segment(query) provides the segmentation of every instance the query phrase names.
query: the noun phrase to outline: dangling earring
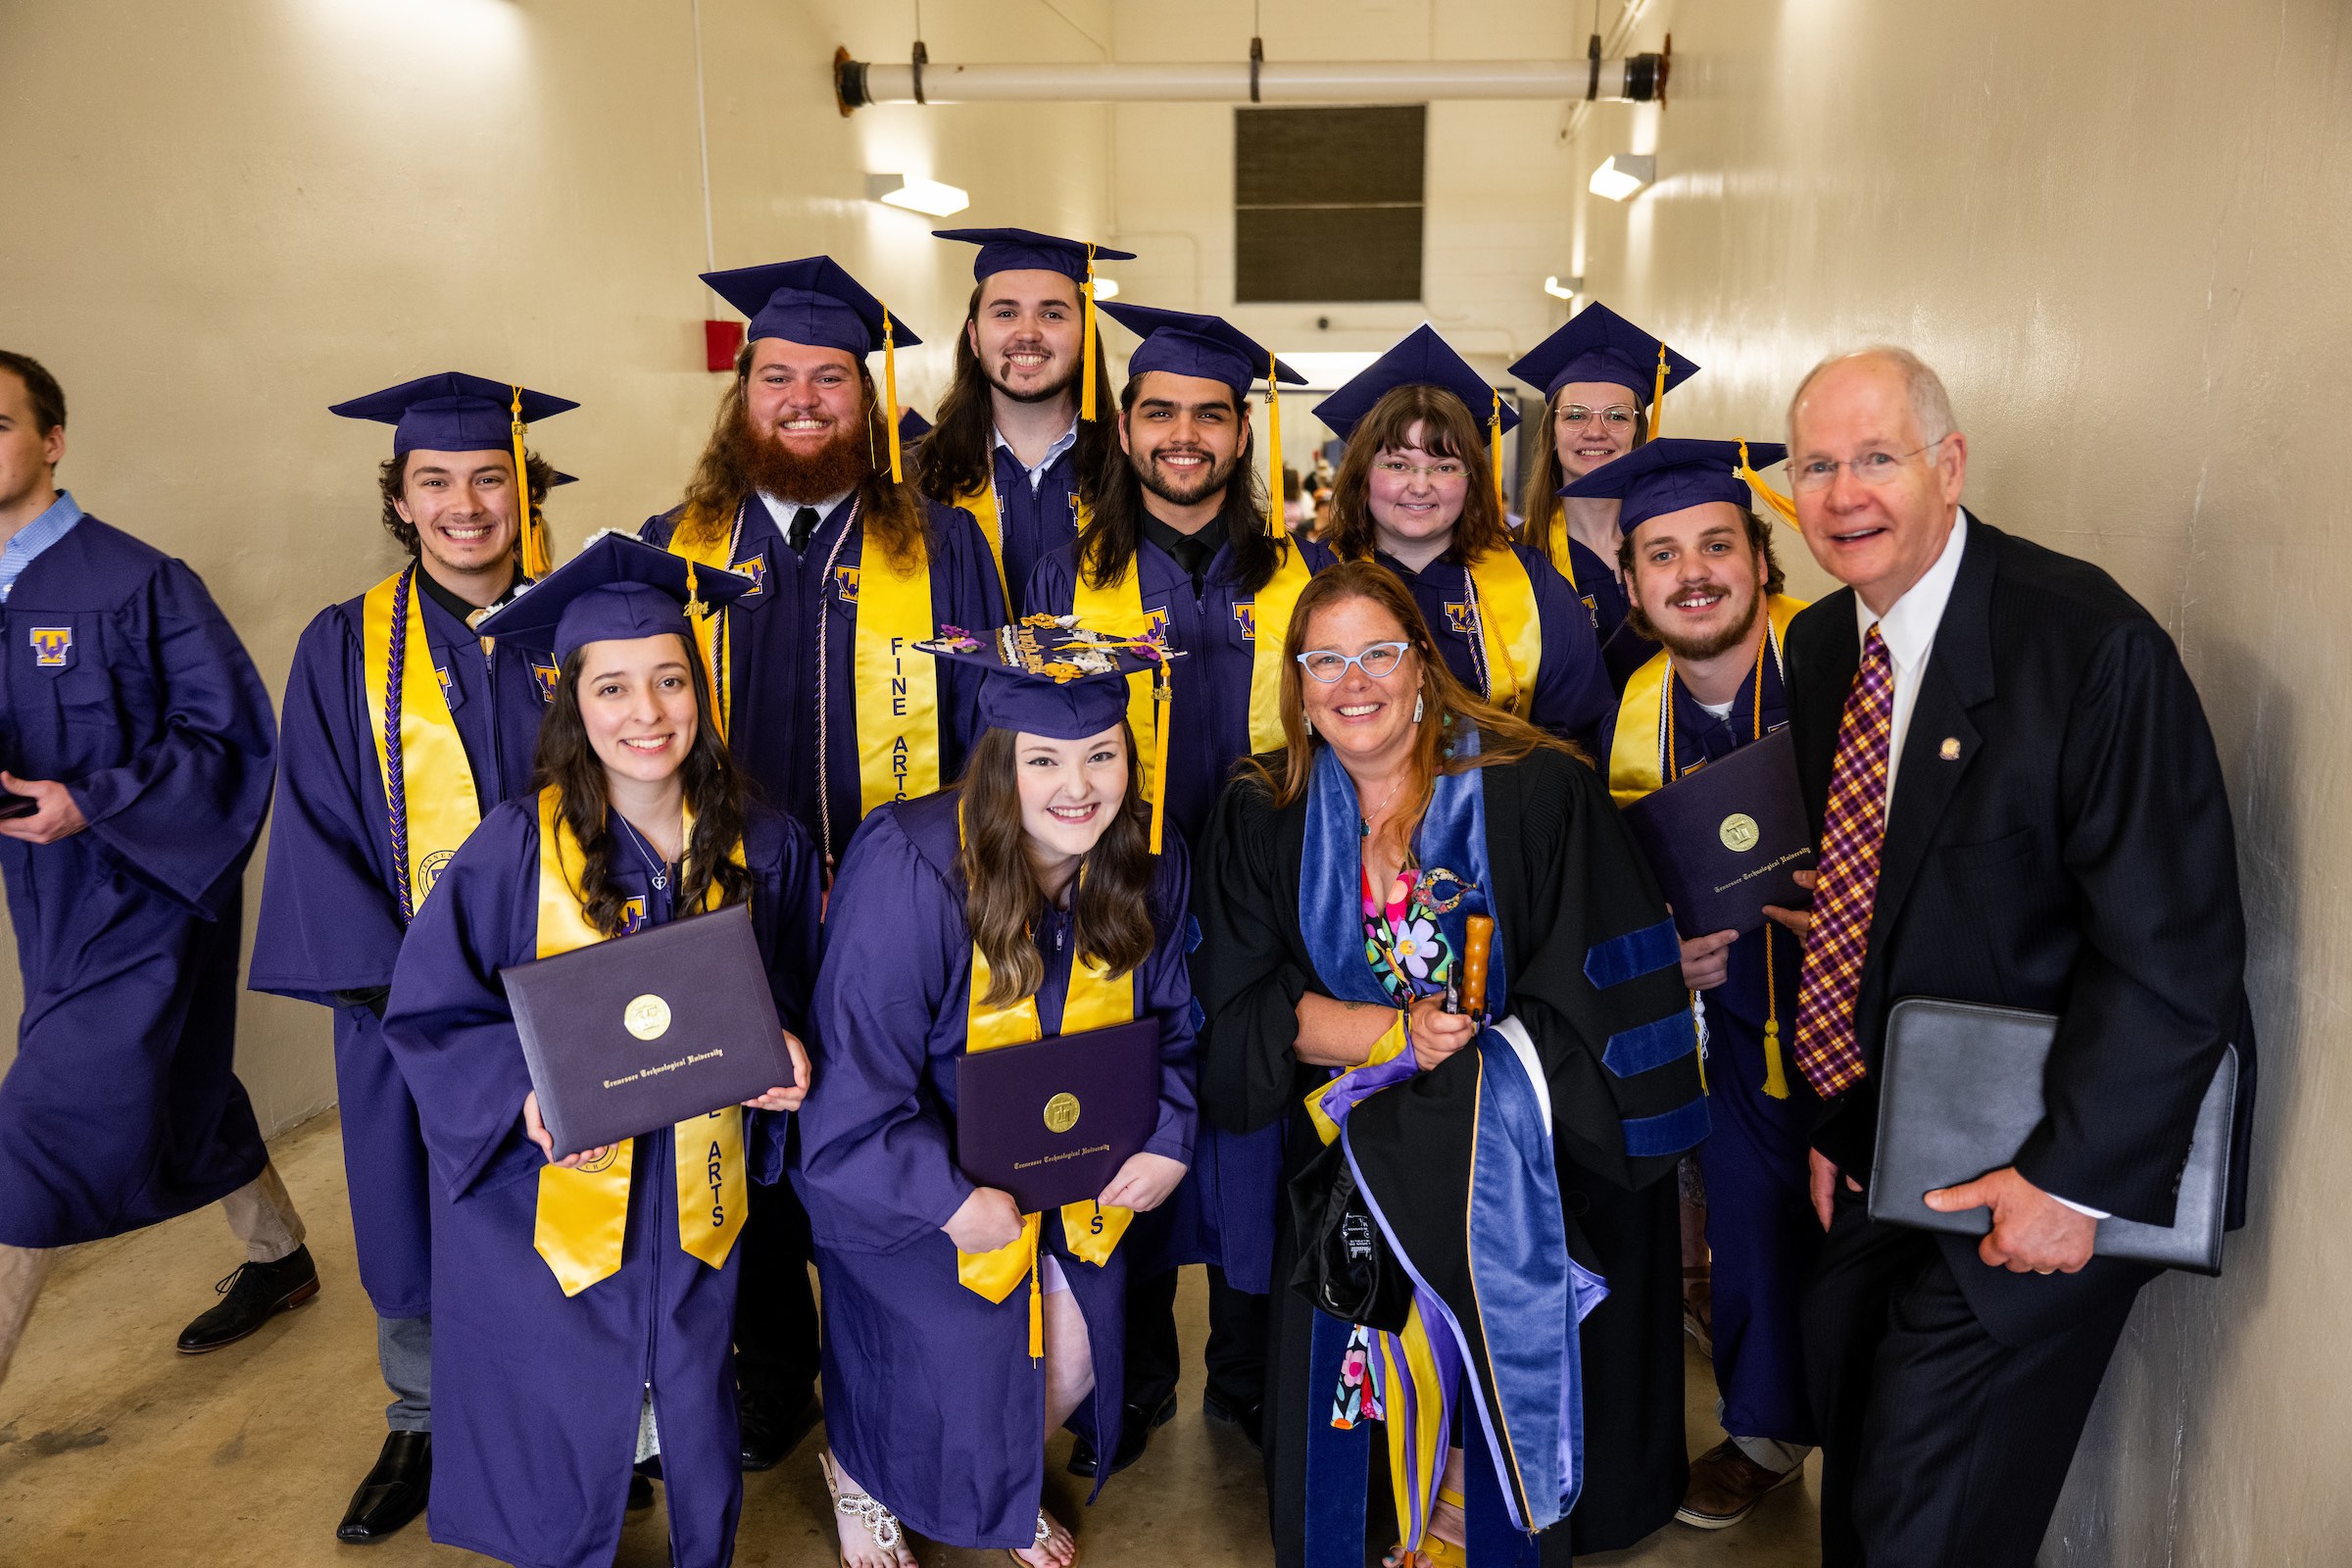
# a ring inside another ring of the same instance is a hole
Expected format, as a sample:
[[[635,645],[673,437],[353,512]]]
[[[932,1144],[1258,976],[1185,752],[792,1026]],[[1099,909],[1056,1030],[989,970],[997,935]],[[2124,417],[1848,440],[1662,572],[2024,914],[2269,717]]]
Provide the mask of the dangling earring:
[[[1421,722],[1424,714],[1424,706],[1425,698],[1424,694],[1416,692],[1416,703],[1412,718],[1413,723]]]
[[[1315,732],[1311,717],[1305,717],[1303,720],[1304,727],[1309,736],[1312,736]]]

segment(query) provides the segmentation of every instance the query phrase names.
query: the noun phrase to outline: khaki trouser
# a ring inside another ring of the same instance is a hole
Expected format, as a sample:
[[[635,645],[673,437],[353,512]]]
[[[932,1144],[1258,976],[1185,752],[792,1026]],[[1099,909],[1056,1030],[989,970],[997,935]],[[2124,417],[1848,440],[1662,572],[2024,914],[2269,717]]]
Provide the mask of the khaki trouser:
[[[233,1233],[245,1243],[248,1262],[269,1263],[282,1260],[303,1245],[306,1229],[272,1163],[253,1181],[224,1198],[220,1206]],[[0,1244],[0,1383],[4,1383],[27,1319],[63,1249],[27,1249]]]

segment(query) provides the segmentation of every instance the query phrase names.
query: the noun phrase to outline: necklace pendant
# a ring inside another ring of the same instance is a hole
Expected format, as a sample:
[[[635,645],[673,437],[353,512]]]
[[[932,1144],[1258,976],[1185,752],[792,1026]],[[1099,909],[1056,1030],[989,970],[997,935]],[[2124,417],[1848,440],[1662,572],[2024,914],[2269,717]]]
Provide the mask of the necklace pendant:
[[[666,869],[657,870],[653,876],[651,884],[655,890],[665,890],[668,885],[668,875]]]

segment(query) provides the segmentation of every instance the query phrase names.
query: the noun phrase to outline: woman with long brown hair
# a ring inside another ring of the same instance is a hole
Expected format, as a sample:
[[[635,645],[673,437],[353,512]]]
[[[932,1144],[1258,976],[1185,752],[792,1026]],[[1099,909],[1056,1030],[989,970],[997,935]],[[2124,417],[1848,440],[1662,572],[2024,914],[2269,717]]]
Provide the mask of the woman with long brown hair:
[[[731,1553],[742,1490],[731,1340],[749,1182],[780,1178],[787,1111],[806,1094],[809,1068],[799,1042],[814,969],[820,876],[812,845],[795,823],[751,803],[710,718],[706,678],[682,604],[691,592],[723,603],[752,586],[729,573],[702,572],[691,590],[687,564],[621,535],[606,534],[478,628],[553,647],[561,671],[538,745],[536,794],[494,808],[433,879],[400,952],[384,1033],[413,1095],[443,1200],[435,1217],[433,1540],[515,1562],[585,1567],[612,1561],[634,1462],[660,1454],[673,1561],[687,1568],[721,1568]],[[501,971],[712,907],[748,903],[795,1078],[754,1100],[598,1150],[555,1148],[533,1089]]]
[[[1516,422],[1516,414],[1430,326],[1423,325],[1318,406],[1316,414],[1348,443],[1334,483],[1332,519],[1324,537],[1342,559],[1377,561],[1405,583],[1453,675],[1484,701],[1591,749],[1610,709],[1611,692],[1594,644],[1591,616],[1550,563],[1511,537],[1489,447]]]
[[[1391,1565],[1457,1565],[1540,1531],[1543,1561],[1563,1563],[1586,1453],[1621,1438],[1583,1419],[1579,1322],[1616,1283],[1607,1250],[1591,1247],[1581,1217],[1596,1190],[1655,1184],[1709,1125],[1673,924],[1601,781],[1569,745],[1482,700],[1453,676],[1403,585],[1377,564],[1355,561],[1325,570],[1301,595],[1287,643],[1283,745],[1226,791],[1204,848],[1196,982],[1202,1005],[1202,1107],[1221,1125],[1243,1133],[1288,1118],[1292,1200],[1282,1216],[1275,1276],[1300,1289],[1279,1293],[1263,1427],[1273,1540],[1282,1568],[1360,1559],[1371,1426],[1384,1423],[1398,1537]],[[1473,998],[1472,916],[1492,922],[1483,1005]]]
[[[1604,663],[1617,690],[1657,652],[1657,645],[1628,624],[1629,595],[1618,562],[1618,508],[1614,499],[1561,497],[1559,491],[1647,442],[1654,434],[1663,395],[1698,371],[1698,366],[1595,301],[1510,367],[1511,373],[1544,389],[1546,428],[1525,446],[1530,455],[1521,500],[1522,539],[1544,556],[1580,595],[1592,617]]]
[[[1096,1390],[1121,1389],[1128,1221],[1167,1200],[1191,1161],[1194,1132],[1192,1002],[1186,967],[1188,869],[1179,836],[1152,827],[1126,715],[1128,648],[1044,616],[972,637],[946,627],[924,650],[987,670],[979,700],[986,726],[957,786],[875,811],[851,846],[833,889],[814,1011],[825,1084],[803,1116],[800,1184],[814,1230],[825,1318],[826,1478],[834,1496],[843,1561],[852,1568],[913,1568],[908,1531],[952,1546],[1003,1548],[1033,1568],[1066,1568],[1076,1555],[1069,1532],[1041,1509],[1044,1441]],[[976,1183],[960,1168],[957,1118],[962,1058],[988,1050],[1150,1019],[1156,1025],[1158,1062],[1150,1135],[1091,1199],[1025,1215],[1009,1192]],[[1122,1401],[1095,1397],[1093,1436],[1101,1453],[1116,1451]]]

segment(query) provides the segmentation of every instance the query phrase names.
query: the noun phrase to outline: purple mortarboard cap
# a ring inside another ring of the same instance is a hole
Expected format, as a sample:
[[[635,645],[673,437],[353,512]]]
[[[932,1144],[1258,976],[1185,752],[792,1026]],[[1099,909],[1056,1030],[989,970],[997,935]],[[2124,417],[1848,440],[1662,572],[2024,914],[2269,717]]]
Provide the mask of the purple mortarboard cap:
[[[1747,509],[1753,505],[1748,483],[1740,474],[1740,441],[1661,438],[1642,445],[1558,491],[1562,497],[1617,498],[1622,502],[1618,522],[1626,534],[1651,518],[1710,502],[1726,502]],[[1759,470],[1784,460],[1788,449],[1777,442],[1750,442],[1745,444],[1750,468]]]
[[[1511,373],[1544,389],[1546,399],[1571,382],[1601,382],[1627,387],[1639,405],[1646,406],[1655,392],[1659,350],[1665,346],[1666,390],[1671,390],[1697,372],[1700,367],[1604,306],[1594,302],[1510,367]]]
[[[1306,378],[1291,368],[1271,359],[1271,352],[1219,317],[1117,303],[1104,301],[1100,309],[1145,339],[1129,358],[1130,377],[1153,370],[1217,380],[1233,388],[1238,397],[1246,398],[1254,382],[1267,376],[1269,363],[1282,383],[1304,385]]]
[[[1452,392],[1467,406],[1479,427],[1488,425],[1495,411],[1496,393],[1490,383],[1452,349],[1431,325],[1424,323],[1315,407],[1315,415],[1343,440],[1387,393],[1400,386],[1426,384]],[[1500,402],[1501,427],[1507,432],[1520,421],[1512,399]]]
[[[447,370],[331,406],[329,412],[347,417],[394,424],[394,455],[416,450],[462,452],[512,449],[514,385]],[[521,391],[521,419],[527,424],[579,407],[572,401],[526,389]]]
[[[884,347],[885,307],[829,257],[818,257],[701,274],[702,280],[750,319],[747,339],[777,338],[812,347],[835,348],[861,357]],[[896,315],[888,317],[891,338],[896,347],[915,346],[921,342]]]
[[[1017,270],[1052,270],[1082,282],[1088,274],[1088,243],[1015,227],[941,229],[932,231],[934,237],[980,246],[973,268],[976,282],[998,272]],[[1135,254],[1098,245],[1091,252],[1096,262],[1132,260]]]
[[[578,554],[518,593],[514,600],[482,620],[477,629],[481,637],[517,637],[535,646],[551,646],[560,663],[585,644],[609,640],[630,640],[666,634],[692,636],[685,607],[691,595],[712,608],[731,602],[753,589],[750,577],[707,566],[692,567],[687,560],[623,533],[608,530],[591,539]]]
[[[578,476],[559,470],[552,470],[549,481],[550,489],[578,482]]]
[[[1181,657],[1155,639],[1122,639],[1095,633],[1077,623],[1076,617],[1038,614],[1006,626],[974,633],[943,625],[937,638],[914,645],[922,653],[986,670],[977,699],[984,725],[1067,741],[1083,740],[1111,728],[1127,713],[1129,690],[1126,676],[1151,670],[1163,659]]]
[[[932,422],[910,407],[901,413],[899,423],[900,436],[903,447],[910,447],[933,428]]]

